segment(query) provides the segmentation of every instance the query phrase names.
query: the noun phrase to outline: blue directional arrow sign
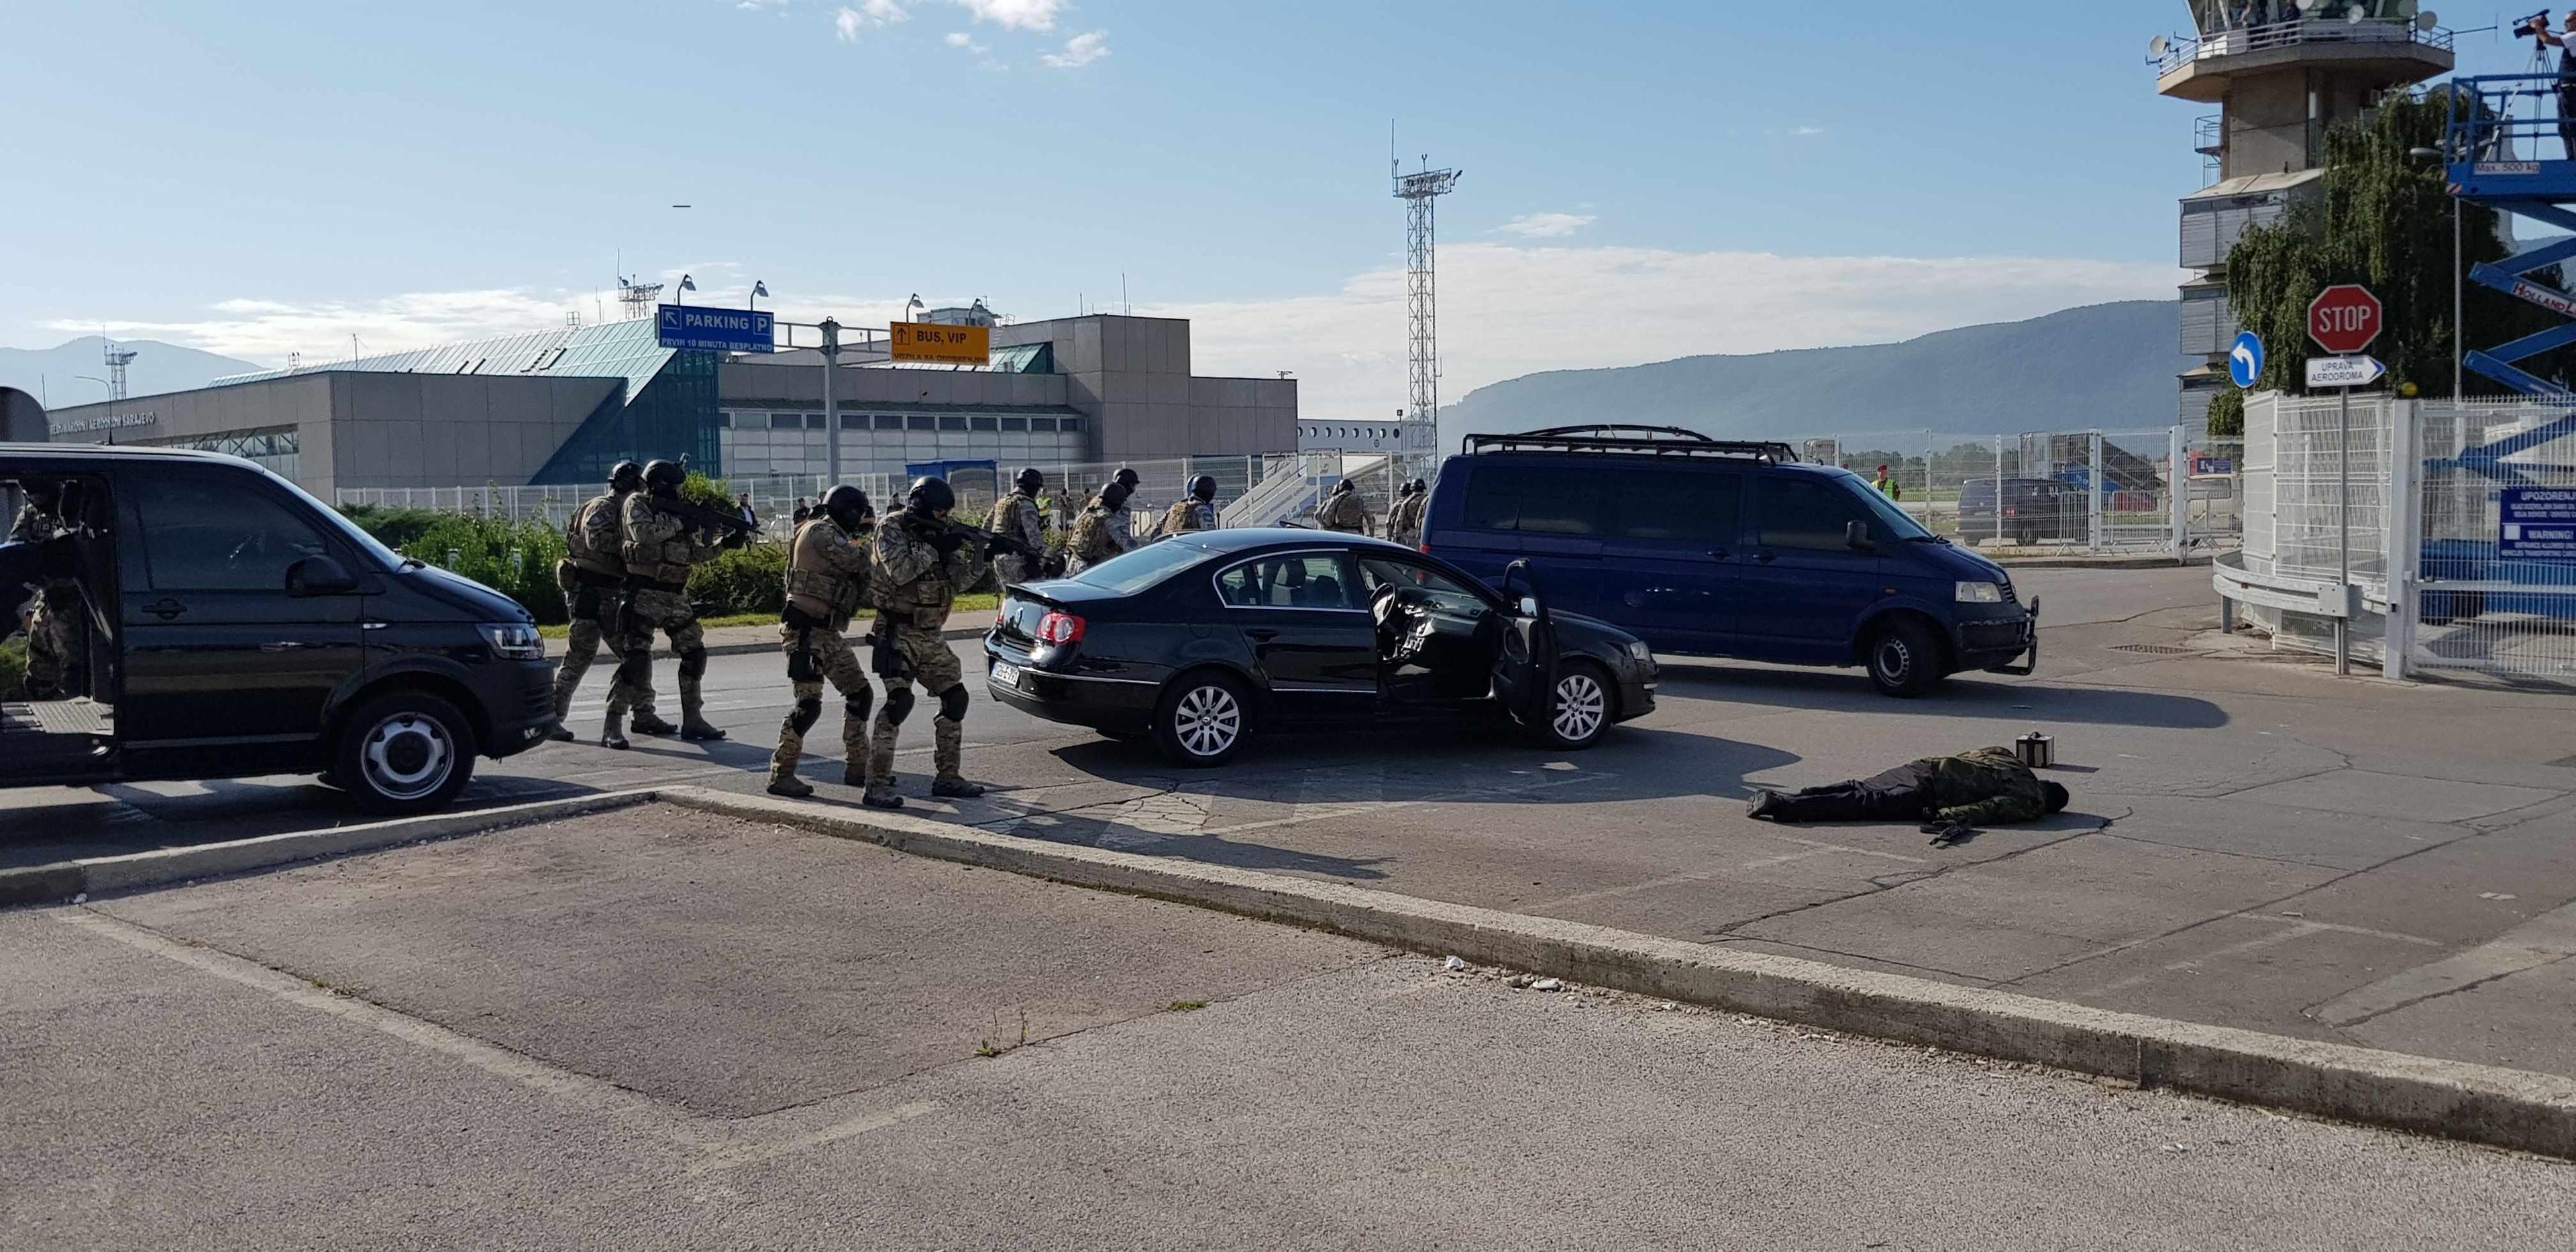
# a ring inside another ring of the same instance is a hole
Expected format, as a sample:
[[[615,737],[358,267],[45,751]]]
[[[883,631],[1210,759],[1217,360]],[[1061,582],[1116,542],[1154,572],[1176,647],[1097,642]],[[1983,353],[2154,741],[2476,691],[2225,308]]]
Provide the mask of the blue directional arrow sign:
[[[770,313],[699,306],[658,305],[657,309],[657,337],[660,347],[727,352],[767,352],[775,350],[774,315]]]
[[[2259,336],[2251,331],[2244,331],[2236,338],[2229,358],[2230,376],[2239,388],[2252,388],[2262,373],[2266,360],[2264,346]]]

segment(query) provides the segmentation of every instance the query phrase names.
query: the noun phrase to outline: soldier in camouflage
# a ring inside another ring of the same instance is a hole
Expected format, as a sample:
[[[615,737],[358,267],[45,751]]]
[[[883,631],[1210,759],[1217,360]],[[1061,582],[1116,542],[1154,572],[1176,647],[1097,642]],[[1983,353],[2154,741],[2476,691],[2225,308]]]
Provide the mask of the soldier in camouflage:
[[[723,740],[725,732],[704,720],[701,682],[707,663],[702,630],[685,593],[690,567],[713,559],[723,548],[694,532],[687,521],[653,508],[655,499],[676,499],[687,472],[678,463],[656,460],[644,468],[644,490],[629,494],[621,506],[621,554],[627,572],[621,660],[611,690],[602,743],[610,748],[626,748],[621,722],[628,707],[650,707],[652,635],[657,628],[667,634],[676,657],[683,716],[677,731],[684,740]],[[669,724],[657,718],[648,723],[639,715],[638,733],[669,734]],[[727,545],[738,544],[742,536],[728,536]]]
[[[1122,552],[1115,531],[1115,519],[1125,516],[1126,488],[1114,481],[1104,487],[1075,523],[1067,542],[1068,574],[1077,574],[1091,566],[1113,558]]]
[[[73,693],[69,687],[86,684],[66,682],[87,654],[84,615],[77,583],[65,579],[46,582],[19,612],[27,638],[25,671],[22,680],[28,698],[39,700],[61,699]],[[43,543],[69,530],[61,517],[61,487],[50,479],[28,479],[20,484],[26,500],[12,522],[7,541],[13,543]]]
[[[622,554],[621,526],[624,500],[642,486],[643,468],[629,459],[613,467],[606,493],[589,500],[574,511],[566,526],[567,557],[557,563],[556,576],[565,596],[569,614],[568,649],[557,675],[553,696],[557,725],[549,737],[565,743],[576,739],[565,723],[573,696],[604,642],[622,661],[623,636],[616,624],[616,612],[626,575]],[[639,731],[660,719],[654,718],[650,686],[631,697]]]
[[[1217,512],[1214,503],[1218,486],[1212,475],[1200,474],[1189,480],[1187,497],[1173,504],[1164,519],[1161,533],[1166,536],[1177,534],[1214,530],[1217,525]]]
[[[990,515],[988,530],[995,535],[1020,541],[1041,552],[1047,547],[1038,498],[1044,486],[1044,474],[1032,467],[1019,470],[1014,481],[1014,491],[997,500]],[[1004,585],[1026,582],[1041,576],[1037,561],[1013,554],[998,553],[993,558],[999,582]]]
[[[1351,480],[1346,478],[1338,483],[1317,511],[1316,520],[1324,529],[1345,533],[1366,535],[1371,528],[1371,522],[1365,505]]]
[[[885,680],[886,695],[872,728],[863,803],[876,808],[899,808],[903,802],[894,789],[894,757],[899,727],[913,706],[915,682],[941,701],[933,721],[935,777],[930,791],[937,797],[972,798],[985,789],[961,777],[962,724],[969,702],[960,664],[941,634],[959,589],[972,585],[983,574],[983,555],[960,530],[947,524],[956,497],[946,480],[926,476],[911,484],[903,509],[875,528],[869,586],[879,610],[872,643],[874,671]]]
[[[813,788],[796,776],[805,734],[820,719],[822,687],[827,680],[844,698],[842,734],[845,785],[865,784],[872,690],[844,635],[853,615],[867,599],[872,563],[868,543],[875,518],[864,491],[842,484],[831,489],[790,541],[781,631],[794,697],[770,765],[768,792],[796,799],[812,795]]]
[[[1108,534],[1114,546],[1113,556],[1134,550],[1139,544],[1133,530],[1133,517],[1129,506],[1141,482],[1141,475],[1134,468],[1122,466],[1113,477],[1113,483],[1118,489],[1118,503],[1110,505],[1106,520]],[[1105,487],[1103,492],[1093,500],[1092,504],[1102,504],[1109,495]]]
[[[1403,484],[1386,520],[1386,539],[1407,547],[1418,547],[1421,541],[1423,512],[1427,502],[1427,490],[1422,480],[1416,479]]]
[[[2062,784],[2040,779],[2007,747],[1991,746],[1954,756],[1919,759],[1872,777],[1788,793],[1758,790],[1747,810],[1749,816],[1787,822],[1845,820],[1921,820],[1938,843],[1954,842],[1979,825],[2032,821],[2063,809],[2071,799]]]

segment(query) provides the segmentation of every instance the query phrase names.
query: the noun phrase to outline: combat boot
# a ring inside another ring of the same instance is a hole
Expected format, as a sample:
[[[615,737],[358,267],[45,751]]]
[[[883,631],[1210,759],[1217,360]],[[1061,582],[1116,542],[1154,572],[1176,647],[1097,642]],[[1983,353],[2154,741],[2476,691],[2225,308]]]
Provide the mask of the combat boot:
[[[985,794],[986,787],[959,777],[935,779],[931,786],[931,792],[934,797],[957,798],[975,798]]]
[[[629,750],[630,744],[623,731],[624,715],[617,713],[606,714],[599,746],[614,750]]]
[[[891,810],[903,808],[903,800],[891,784],[870,785],[862,795],[862,804],[868,807]]]
[[[686,716],[679,731],[680,738],[687,741],[714,741],[723,740],[728,737],[726,732],[697,716]]]
[[[784,774],[772,778],[766,789],[769,794],[790,798],[806,798],[813,794],[814,788],[793,774]]]
[[[637,734],[660,737],[667,737],[679,732],[680,728],[652,713],[636,713],[633,718],[632,728]]]
[[[548,733],[547,738],[554,742],[574,742],[578,738],[570,729],[559,721],[553,730]]]

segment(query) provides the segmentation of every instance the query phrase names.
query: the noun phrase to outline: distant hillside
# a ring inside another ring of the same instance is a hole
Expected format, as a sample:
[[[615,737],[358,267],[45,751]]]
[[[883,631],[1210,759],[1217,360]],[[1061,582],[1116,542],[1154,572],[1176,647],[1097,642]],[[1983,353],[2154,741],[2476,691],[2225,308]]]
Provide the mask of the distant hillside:
[[[16,387],[43,400],[54,409],[104,401],[106,388],[79,376],[106,377],[100,336],[82,336],[50,349],[0,349],[0,386]],[[128,367],[129,394],[137,397],[196,388],[222,376],[255,371],[266,367],[220,355],[151,340],[117,341],[138,353]]]
[[[1912,430],[1974,434],[2074,429],[2133,430],[2171,426],[2177,413],[2176,373],[2199,362],[2178,354],[2179,310],[2176,301],[2134,301],[2076,308],[2022,322],[1984,325],[1938,332],[1896,344],[1785,351],[1745,356],[1699,356],[1631,367],[1544,372],[1481,387],[1440,413],[1444,448],[1466,433],[1494,433],[1590,422],[1679,426],[1722,438],[1795,439],[1846,432]]]

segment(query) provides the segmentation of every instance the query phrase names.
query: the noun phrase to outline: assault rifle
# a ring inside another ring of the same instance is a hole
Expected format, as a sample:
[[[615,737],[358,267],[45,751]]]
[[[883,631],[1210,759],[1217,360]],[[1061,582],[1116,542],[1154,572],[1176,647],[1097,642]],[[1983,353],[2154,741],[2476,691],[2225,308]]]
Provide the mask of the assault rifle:
[[[972,543],[979,544],[987,557],[997,553],[1019,556],[1035,562],[1043,562],[1049,554],[1044,550],[1011,537],[994,533],[961,521],[918,518],[907,510],[903,515],[907,520],[923,526],[926,534],[953,533]]]
[[[713,530],[726,532],[726,545],[739,547],[757,530],[754,524],[744,519],[739,513],[715,509],[674,498],[654,496],[647,494],[647,504],[652,510],[688,522],[693,528],[703,531]]]

